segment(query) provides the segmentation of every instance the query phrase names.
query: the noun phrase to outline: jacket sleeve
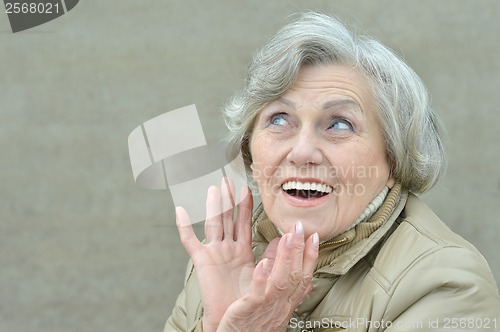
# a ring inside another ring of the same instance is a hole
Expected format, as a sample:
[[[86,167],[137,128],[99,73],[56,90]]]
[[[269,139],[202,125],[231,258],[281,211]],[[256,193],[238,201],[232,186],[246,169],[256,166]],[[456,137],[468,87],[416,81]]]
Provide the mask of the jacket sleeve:
[[[478,253],[467,248],[457,247],[445,247],[429,253],[413,263],[401,276],[399,281],[393,285],[394,289],[384,315],[384,320],[391,323],[391,331],[431,330],[436,331],[477,331],[486,330],[500,331],[500,300],[497,285],[484,258]],[[384,330],[389,327],[388,324],[376,330]]]
[[[202,332],[202,324],[201,313],[202,309],[201,302],[201,297],[199,293],[198,286],[193,264],[190,259],[187,267],[185,280],[184,283],[184,288],[178,297],[171,315],[167,320],[164,330],[164,332]]]

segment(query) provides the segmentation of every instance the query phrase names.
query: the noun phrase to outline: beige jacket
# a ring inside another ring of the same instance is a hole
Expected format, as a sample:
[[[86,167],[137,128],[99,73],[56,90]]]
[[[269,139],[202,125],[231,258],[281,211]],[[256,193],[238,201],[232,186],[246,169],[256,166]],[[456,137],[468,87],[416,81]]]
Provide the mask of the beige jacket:
[[[399,188],[392,189],[383,205],[370,219],[332,241],[321,245],[318,266],[313,279],[314,289],[296,310],[290,321],[288,331],[383,331],[387,329],[394,331],[478,331],[487,330],[500,331],[500,300],[497,285],[483,256],[469,243],[453,232],[417,197]],[[164,331],[201,331],[201,319],[203,312],[196,273],[190,262],[187,272],[184,289],[178,298],[172,314],[167,321]],[[269,240],[278,235],[261,210],[254,225],[254,252],[258,261]]]

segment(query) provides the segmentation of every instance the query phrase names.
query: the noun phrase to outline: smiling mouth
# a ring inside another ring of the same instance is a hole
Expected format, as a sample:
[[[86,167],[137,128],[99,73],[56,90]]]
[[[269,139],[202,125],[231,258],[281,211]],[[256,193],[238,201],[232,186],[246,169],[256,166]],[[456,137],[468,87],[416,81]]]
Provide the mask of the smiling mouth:
[[[331,193],[334,189],[330,186],[325,184],[313,182],[287,181],[281,187],[284,192],[289,195],[295,197],[305,199],[314,199],[323,197]]]

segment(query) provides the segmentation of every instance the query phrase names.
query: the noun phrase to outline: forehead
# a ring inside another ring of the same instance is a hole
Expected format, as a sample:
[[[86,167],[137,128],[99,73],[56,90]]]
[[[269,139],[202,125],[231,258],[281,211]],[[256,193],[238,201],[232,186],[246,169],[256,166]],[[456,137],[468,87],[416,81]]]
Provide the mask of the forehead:
[[[345,98],[349,98],[356,102],[362,109],[371,108],[374,104],[374,99],[371,87],[366,77],[357,69],[348,65],[324,65],[320,66],[304,65],[300,69],[296,79],[291,88],[283,95],[286,99],[290,98],[295,101],[305,102],[309,101],[314,102],[320,102],[326,99]]]

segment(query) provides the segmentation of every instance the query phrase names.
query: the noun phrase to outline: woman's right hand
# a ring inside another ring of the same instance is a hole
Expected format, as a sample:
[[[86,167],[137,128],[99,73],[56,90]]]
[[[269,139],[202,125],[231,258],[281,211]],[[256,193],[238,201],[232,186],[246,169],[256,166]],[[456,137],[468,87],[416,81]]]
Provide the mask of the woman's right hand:
[[[317,262],[319,240],[317,232],[305,239],[302,223],[297,222],[293,233],[288,233],[279,239],[273,240],[268,247],[267,257],[262,259],[255,269],[249,291],[243,297],[232,304],[225,313],[218,327],[217,332],[251,332],[255,331],[270,332],[282,332],[287,330],[291,316],[298,305],[312,289],[312,276]],[[272,252],[269,248],[273,243],[277,244]]]
[[[203,321],[203,330],[207,332],[216,330],[218,325],[229,306],[246,294],[251,283],[255,266],[251,243],[251,224],[253,201],[250,190],[246,187],[242,188],[241,197],[246,197],[239,205],[235,221],[233,202],[234,202],[233,185],[228,179],[223,179],[221,189],[213,186],[208,189],[206,206],[207,218],[205,225],[205,231],[206,243],[201,243],[195,235],[186,210],[180,207],[176,207],[176,222],[182,243],[192,260],[197,272],[204,310]]]

